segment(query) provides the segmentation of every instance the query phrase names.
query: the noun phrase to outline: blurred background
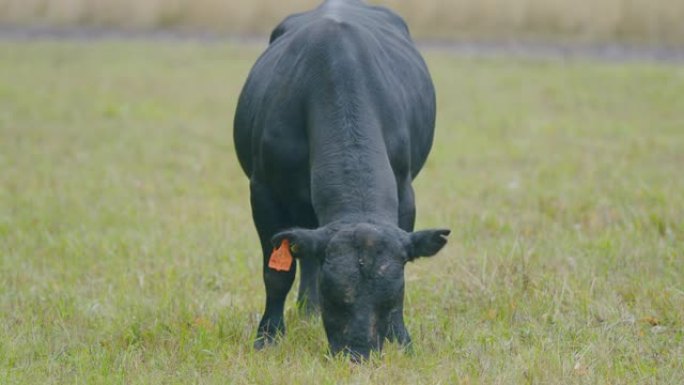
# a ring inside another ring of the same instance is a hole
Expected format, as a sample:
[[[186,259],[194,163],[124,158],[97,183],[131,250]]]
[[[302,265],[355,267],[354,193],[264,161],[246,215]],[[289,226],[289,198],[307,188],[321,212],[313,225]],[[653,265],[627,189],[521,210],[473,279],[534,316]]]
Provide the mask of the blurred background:
[[[368,3],[380,3],[396,10],[406,19],[415,37],[426,39],[461,40],[533,40],[575,42],[620,42],[645,45],[684,45],[684,0],[406,0],[373,0]],[[21,26],[61,27],[84,26],[131,30],[168,29],[188,29],[243,36],[265,35],[282,18],[291,13],[308,9],[317,4],[317,0],[253,0],[248,2],[240,0],[0,0],[0,25]]]

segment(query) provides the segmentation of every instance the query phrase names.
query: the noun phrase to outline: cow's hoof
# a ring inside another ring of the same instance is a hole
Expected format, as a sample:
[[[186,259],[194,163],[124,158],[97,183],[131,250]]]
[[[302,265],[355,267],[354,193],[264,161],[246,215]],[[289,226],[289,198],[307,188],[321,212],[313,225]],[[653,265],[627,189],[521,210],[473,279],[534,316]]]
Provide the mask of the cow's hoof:
[[[282,317],[270,318],[264,316],[260,323],[254,343],[254,349],[260,350],[268,346],[277,344],[279,338],[285,335],[285,326]]]
[[[274,325],[270,323],[266,323],[264,327],[260,328],[257,334],[257,336],[254,342],[254,349],[261,350],[269,346],[276,345],[280,339],[285,333],[285,328],[283,323],[279,322]]]
[[[273,335],[267,334],[258,335],[254,342],[253,346],[255,350],[261,350],[269,346],[272,346],[277,344],[277,337]]]
[[[405,343],[402,343],[400,344],[402,352],[410,356],[414,356],[415,355],[415,351],[413,347],[413,345],[410,340],[409,341]]]

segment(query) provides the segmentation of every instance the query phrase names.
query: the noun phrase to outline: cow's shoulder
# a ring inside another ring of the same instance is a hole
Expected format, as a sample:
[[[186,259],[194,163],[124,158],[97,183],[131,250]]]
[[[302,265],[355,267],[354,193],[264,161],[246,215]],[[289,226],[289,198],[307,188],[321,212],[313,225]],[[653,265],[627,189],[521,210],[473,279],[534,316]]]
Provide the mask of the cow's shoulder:
[[[269,40],[269,44],[271,44],[280,37],[285,34],[288,30],[294,29],[303,24],[304,19],[306,19],[310,12],[305,12],[301,13],[298,13],[288,16],[273,29],[270,36]]]
[[[404,37],[409,37],[409,29],[402,17],[388,8],[381,6],[373,6],[352,2],[332,5],[336,2],[327,1],[314,10],[294,14],[287,17],[272,30],[269,40],[270,45],[287,33],[305,30],[310,33],[314,33],[316,28],[320,28],[325,23],[345,25],[354,28],[367,30],[373,34],[383,35],[390,34],[400,35]]]

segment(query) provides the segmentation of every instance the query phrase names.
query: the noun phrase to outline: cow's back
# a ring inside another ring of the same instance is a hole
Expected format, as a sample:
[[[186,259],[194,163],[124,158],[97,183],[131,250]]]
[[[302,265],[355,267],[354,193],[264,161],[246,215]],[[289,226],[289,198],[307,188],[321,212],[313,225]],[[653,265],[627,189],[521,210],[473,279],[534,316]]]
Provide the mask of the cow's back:
[[[384,140],[387,154],[395,174],[408,174],[413,178],[423,165],[431,146],[434,127],[435,103],[434,89],[424,62],[411,41],[405,23],[389,10],[377,7],[370,7],[354,1],[338,1],[327,1],[318,9],[286,18],[272,33],[270,45],[254,66],[241,95],[235,119],[235,143],[241,165],[248,176],[303,187],[296,193],[306,194],[309,173],[310,135],[307,131],[312,121],[312,110],[334,102],[322,89],[334,87],[336,91],[354,94],[353,103],[360,104],[359,108],[371,112]]]

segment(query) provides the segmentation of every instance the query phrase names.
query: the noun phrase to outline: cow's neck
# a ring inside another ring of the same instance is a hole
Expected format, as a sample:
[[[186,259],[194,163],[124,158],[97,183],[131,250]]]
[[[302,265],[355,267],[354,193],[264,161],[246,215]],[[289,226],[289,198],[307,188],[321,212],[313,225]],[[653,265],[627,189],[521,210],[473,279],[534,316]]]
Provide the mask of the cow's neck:
[[[398,201],[396,180],[392,171],[379,125],[368,119],[352,119],[346,118],[309,133],[311,143],[310,152],[312,201],[320,226],[334,221],[366,218],[394,223],[398,222]]]

